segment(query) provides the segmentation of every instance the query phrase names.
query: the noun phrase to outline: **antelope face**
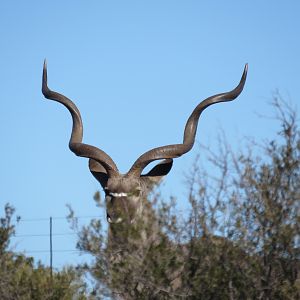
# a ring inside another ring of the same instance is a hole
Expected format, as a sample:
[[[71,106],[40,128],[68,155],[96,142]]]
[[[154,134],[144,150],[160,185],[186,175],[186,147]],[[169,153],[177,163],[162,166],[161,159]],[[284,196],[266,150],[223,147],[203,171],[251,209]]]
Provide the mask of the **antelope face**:
[[[119,223],[124,222],[132,224],[135,221],[136,217],[140,217],[143,209],[143,189],[140,181],[134,178],[130,178],[122,176],[118,178],[109,178],[106,186],[104,189],[105,193],[105,197],[107,217],[107,221],[110,223]]]
[[[105,197],[107,220],[110,224],[116,224],[121,223],[132,224],[143,215],[144,206],[146,202],[147,195],[150,189],[162,179],[171,169],[173,160],[167,159],[156,165],[151,171],[144,175],[129,171],[127,174],[123,175],[119,173],[108,174],[102,164],[94,160],[89,160],[89,166],[94,176],[100,183],[105,193]]]

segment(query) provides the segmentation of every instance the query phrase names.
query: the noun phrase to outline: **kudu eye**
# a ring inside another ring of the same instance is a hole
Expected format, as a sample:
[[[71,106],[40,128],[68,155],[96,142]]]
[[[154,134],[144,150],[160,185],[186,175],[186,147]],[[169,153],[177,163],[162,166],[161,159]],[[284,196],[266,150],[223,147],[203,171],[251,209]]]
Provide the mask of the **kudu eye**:
[[[128,194],[130,196],[139,197],[141,192],[141,190],[140,189],[136,189],[134,190]]]
[[[133,193],[133,195],[137,197],[140,196],[141,192],[141,190],[140,189],[136,189]]]

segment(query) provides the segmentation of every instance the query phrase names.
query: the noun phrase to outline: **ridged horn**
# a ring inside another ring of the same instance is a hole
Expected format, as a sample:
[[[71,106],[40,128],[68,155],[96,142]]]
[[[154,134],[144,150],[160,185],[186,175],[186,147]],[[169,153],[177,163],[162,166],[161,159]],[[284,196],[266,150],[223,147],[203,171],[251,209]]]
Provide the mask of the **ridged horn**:
[[[116,165],[110,156],[100,149],[96,147],[86,144],[82,143],[83,135],[83,126],[81,116],[79,111],[75,104],[69,99],[65,96],[49,89],[47,83],[47,64],[45,59],[43,68],[42,87],[42,92],[45,98],[56,101],[64,105],[69,111],[72,117],[73,123],[71,137],[69,142],[69,146],[70,150],[78,156],[83,157],[89,158],[96,161],[102,165],[105,169],[109,177],[115,176],[119,173]]]
[[[223,93],[212,96],[202,101],[194,110],[188,119],[185,128],[184,133],[183,144],[173,144],[155,148],[148,151],[143,154],[136,160],[127,174],[129,176],[133,175],[135,176],[139,176],[145,167],[154,160],[177,158],[191,150],[194,145],[198,122],[201,114],[205,109],[211,105],[218,103],[223,102],[231,101],[238,97],[242,91],[244,87],[247,75],[248,68],[248,64],[246,64],[240,81],[238,85],[232,90],[228,92]]]

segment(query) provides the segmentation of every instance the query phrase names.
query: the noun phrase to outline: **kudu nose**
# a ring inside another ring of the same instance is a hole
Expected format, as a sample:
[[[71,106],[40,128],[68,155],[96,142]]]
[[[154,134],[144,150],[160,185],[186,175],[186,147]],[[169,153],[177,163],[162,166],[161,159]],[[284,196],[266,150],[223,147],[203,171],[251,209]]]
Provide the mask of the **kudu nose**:
[[[107,196],[106,207],[107,218],[107,222],[111,224],[122,223],[122,222],[131,223],[132,216],[134,212],[132,211],[134,210],[132,206],[128,200],[128,194],[124,192],[109,192]]]
[[[123,220],[121,217],[113,216],[111,213],[111,215],[107,213],[107,219],[108,223],[113,224],[121,223]]]

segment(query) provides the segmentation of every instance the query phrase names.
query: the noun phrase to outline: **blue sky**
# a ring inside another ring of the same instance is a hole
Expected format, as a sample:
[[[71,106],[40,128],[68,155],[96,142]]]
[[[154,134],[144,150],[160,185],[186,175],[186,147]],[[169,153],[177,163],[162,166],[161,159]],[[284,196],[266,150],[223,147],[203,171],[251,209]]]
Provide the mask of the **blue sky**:
[[[245,63],[249,63],[249,74],[244,91],[236,101],[211,107],[202,115],[196,141],[213,146],[220,127],[225,132],[232,146],[238,148],[241,137],[252,136],[262,139],[273,136],[277,129],[274,122],[259,118],[256,114],[273,115],[268,103],[277,88],[284,97],[296,105],[298,95],[300,59],[300,34],[299,1],[149,1],[29,1],[4,1],[0,1],[0,82],[1,86],[0,107],[0,134],[1,138],[0,173],[0,203],[2,207],[7,202],[13,204],[25,221],[18,226],[19,237],[14,238],[15,249],[29,251],[48,250],[48,237],[24,237],[24,235],[48,234],[48,217],[63,217],[67,214],[66,203],[70,203],[79,216],[104,216],[104,212],[95,206],[91,196],[100,188],[88,170],[86,159],[78,158],[69,151],[68,144],[71,128],[71,119],[65,108],[57,103],[45,100],[41,92],[42,61],[47,57],[49,87],[70,97],[77,105],[81,112],[84,125],[84,141],[99,147],[108,153],[117,163],[121,172],[126,172],[133,162],[139,155],[153,147],[181,142],[185,123],[193,108],[203,99],[213,94],[230,90],[238,83]],[[163,186],[165,195],[176,194],[181,202],[186,194],[183,173],[188,171],[198,151],[196,146],[192,151],[176,161]],[[67,252],[55,252],[54,267],[81,261],[77,253]],[[55,236],[54,245],[55,250],[75,249],[75,238],[71,235]],[[66,233],[70,232],[64,219],[55,219],[53,232]],[[47,264],[49,260],[48,252],[30,252]]]

